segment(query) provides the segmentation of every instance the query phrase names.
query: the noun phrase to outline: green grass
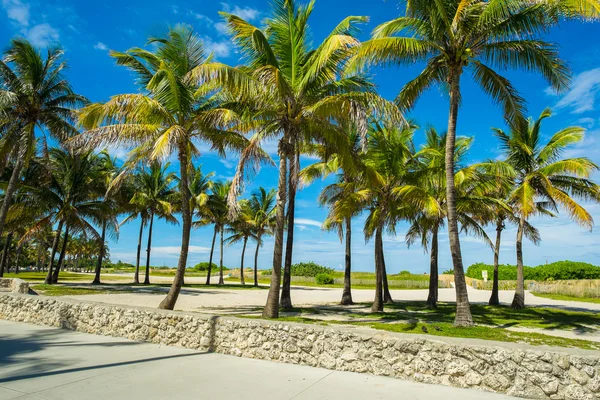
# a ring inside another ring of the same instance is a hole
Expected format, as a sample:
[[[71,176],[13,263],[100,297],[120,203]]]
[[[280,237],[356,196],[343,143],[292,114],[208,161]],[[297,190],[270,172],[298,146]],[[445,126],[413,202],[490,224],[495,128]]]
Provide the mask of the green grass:
[[[600,304],[600,298],[584,297],[578,297],[559,294],[553,294],[549,293],[545,294],[539,293],[531,293],[538,297],[547,298],[557,300],[569,301],[573,301],[593,303]]]
[[[91,294],[102,294],[111,293],[115,292],[115,289],[104,288],[100,287],[91,288],[72,286],[57,284],[50,285],[46,284],[38,284],[30,287],[39,294],[50,296],[84,295]]]
[[[10,273],[3,275],[8,278],[19,278],[31,282],[35,282],[44,281],[46,277],[47,273],[45,272],[22,272],[18,274]],[[89,281],[93,280],[93,275],[89,274],[83,274],[67,272],[60,272],[59,277],[59,282],[72,282]]]

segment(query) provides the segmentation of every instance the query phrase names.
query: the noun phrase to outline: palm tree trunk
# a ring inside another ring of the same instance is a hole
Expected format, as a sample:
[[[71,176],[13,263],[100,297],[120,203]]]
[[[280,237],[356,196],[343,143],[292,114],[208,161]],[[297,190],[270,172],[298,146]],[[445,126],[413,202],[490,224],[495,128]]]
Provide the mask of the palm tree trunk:
[[[207,285],[211,284],[210,283],[212,267],[212,263],[213,257],[216,238],[218,232],[218,228],[216,224],[214,228],[214,233],[213,235],[211,249],[209,259],[209,264],[207,274],[206,286]]]
[[[190,207],[190,198],[188,172],[189,165],[188,148],[186,144],[180,144],[179,149],[180,175],[180,189],[182,204],[181,203],[182,225],[182,242],[179,260],[177,269],[173,283],[165,299],[160,303],[159,308],[172,310],[174,307],[180,292],[187,263],[190,239],[192,221],[192,217]]]
[[[448,230],[451,254],[453,263],[456,295],[456,312],[454,326],[464,327],[473,326],[473,321],[468,296],[461,251],[457,218],[456,203],[456,193],[454,179],[454,153],[456,137],[457,117],[460,98],[460,77],[461,71],[460,67],[455,67],[451,69],[449,78],[450,92],[450,106],[445,153],[446,190],[447,208]]]
[[[0,262],[0,277],[3,277],[5,268],[5,264],[7,263],[8,255],[8,254],[12,240],[13,234],[13,232],[9,232],[5,240],[6,240],[4,246],[1,259]]]
[[[254,286],[258,288],[258,271],[257,267],[258,261],[259,248],[260,248],[261,235],[259,234],[257,237],[257,244],[254,259]]]
[[[61,235],[64,222],[63,220],[60,220],[57,228],[56,235],[53,240],[52,250],[51,251],[47,275],[45,279],[45,284],[52,284],[53,268],[55,255],[57,250]]]
[[[438,269],[438,235],[439,227],[437,224],[433,227],[432,234],[432,238],[430,256],[430,271],[429,292],[428,296],[427,303],[428,308],[432,309],[436,309],[437,305],[438,297],[438,288],[439,284]]]
[[[291,271],[294,231],[296,189],[298,180],[298,161],[295,150],[294,148],[294,153],[290,155],[290,160],[288,182],[288,188],[289,192],[287,216],[288,218],[286,244],[286,249],[284,262],[283,281],[281,296],[281,307],[287,310],[293,309],[293,305],[291,299]]]
[[[242,285],[245,285],[244,268],[244,258],[247,242],[248,238],[244,236],[244,240],[241,258],[240,271],[240,281]]]
[[[146,261],[145,274],[144,284],[148,285],[150,282],[149,276],[150,272],[150,266],[151,246],[152,240],[153,226],[154,212],[152,211],[150,215],[150,220],[148,237],[147,248],[146,253],[147,251],[147,257]]]
[[[69,236],[69,228],[70,228],[68,224],[66,224],[65,230],[65,234],[61,250],[59,255],[59,259],[57,263],[57,268],[54,270],[52,279],[52,283],[57,283],[58,281],[59,274],[64,262]]]
[[[496,239],[494,249],[494,263],[493,282],[493,286],[491,296],[489,300],[489,305],[496,306],[500,305],[499,298],[499,253],[501,241],[501,234],[504,227],[503,219],[499,217],[497,220],[496,235]]]
[[[224,236],[223,238],[224,232],[224,226],[222,226],[220,230],[220,253],[219,274],[219,280],[218,284],[221,285],[225,284],[224,283],[223,276],[223,252]]]
[[[346,234],[345,241],[345,262],[344,281],[344,285],[341,302],[339,303],[342,305],[352,305],[353,303],[351,291],[351,218],[346,218],[345,221]]]
[[[42,257],[44,249],[41,242],[38,242],[37,254],[36,261],[36,270],[39,271],[41,270],[42,262]]]
[[[24,155],[19,151],[17,151],[17,157],[14,168],[11,175],[9,182],[4,194],[4,200],[0,209],[0,237],[2,236],[5,222],[12,199],[13,195],[16,190],[24,164]]]
[[[20,243],[17,248],[17,250],[15,260],[15,274],[19,274],[19,263],[23,245],[23,243]]]
[[[266,318],[278,318],[279,314],[279,299],[281,279],[282,254],[283,250],[283,235],[285,227],[286,182],[287,162],[287,152],[285,148],[286,144],[283,137],[279,143],[279,168],[278,189],[276,199],[276,221],[274,233],[274,249],[270,287],[265,307],[262,316]]]
[[[383,281],[383,293],[384,303],[389,304],[394,304],[391,294],[389,290],[389,283],[388,281],[386,268],[384,251],[383,246],[383,239],[381,242],[381,253],[380,257],[382,269]]]
[[[135,284],[139,284],[139,270],[141,254],[141,250],[143,234],[144,222],[143,218],[141,218],[139,235],[138,237],[138,241],[136,259],[136,268],[134,276],[134,282]]]
[[[375,267],[376,277],[375,298],[372,307],[371,312],[379,312],[383,311],[383,306],[384,302],[383,297],[383,271],[381,259],[382,249],[382,238],[381,227],[378,227],[375,234],[375,247],[374,251],[375,255]]]
[[[511,307],[517,309],[521,309],[525,307],[524,279],[523,266],[523,260],[522,243],[525,219],[522,215],[519,220],[519,224],[517,234],[516,244],[517,264],[517,280],[515,293]]]
[[[105,241],[107,222],[106,217],[103,221],[101,237],[100,244],[99,254],[95,271],[95,277],[92,284],[99,284],[101,283],[100,279],[102,263],[104,255],[105,249]]]

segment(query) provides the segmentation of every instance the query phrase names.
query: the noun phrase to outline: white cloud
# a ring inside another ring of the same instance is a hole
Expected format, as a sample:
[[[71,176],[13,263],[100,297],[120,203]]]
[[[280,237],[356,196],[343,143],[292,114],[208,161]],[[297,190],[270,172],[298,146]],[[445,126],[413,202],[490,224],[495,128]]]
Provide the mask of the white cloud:
[[[220,157],[219,161],[225,168],[230,169],[234,168],[235,166],[234,164],[225,159],[221,158]]]
[[[105,51],[108,50],[108,46],[105,44],[101,42],[97,42],[93,47],[94,47],[94,49]]]
[[[600,91],[600,68],[596,68],[591,70],[585,71],[575,76],[570,89],[556,104],[555,108],[565,108],[570,109],[571,113],[580,114],[589,111],[593,111],[595,106],[595,102]]]
[[[207,16],[202,14],[196,13],[190,11],[190,15],[199,21],[206,24],[207,25],[212,25],[214,21],[210,18]]]
[[[227,23],[223,22],[218,22],[214,24],[215,31],[216,30],[219,34],[223,34],[224,35],[228,33],[228,27]]]
[[[155,246],[157,247],[152,247],[151,252],[151,257],[179,257],[180,252],[182,248],[179,246]],[[209,253],[211,248],[201,246],[197,246],[191,245],[189,248],[189,254],[200,253]]]
[[[245,20],[250,21],[257,19],[261,13],[257,10],[249,7],[240,7],[236,5],[232,8],[229,4],[221,2],[221,4],[225,12],[235,15]]]
[[[295,220],[294,220],[296,225],[313,226],[320,228],[322,227],[322,222],[315,220],[311,219],[299,218],[295,218]]]
[[[230,41],[215,41],[209,37],[203,37],[204,46],[205,50],[209,53],[213,53],[217,57],[227,57],[231,54],[232,48]]]
[[[26,35],[27,39],[35,46],[40,47],[46,47],[51,44],[55,43],[59,41],[59,34],[57,30],[53,28],[50,24],[46,23],[42,23],[35,26],[28,31]]]
[[[29,10],[29,4],[24,4],[19,0],[2,0],[2,5],[6,12],[9,19],[15,22],[22,27],[27,27],[29,24],[29,19],[30,15]]]

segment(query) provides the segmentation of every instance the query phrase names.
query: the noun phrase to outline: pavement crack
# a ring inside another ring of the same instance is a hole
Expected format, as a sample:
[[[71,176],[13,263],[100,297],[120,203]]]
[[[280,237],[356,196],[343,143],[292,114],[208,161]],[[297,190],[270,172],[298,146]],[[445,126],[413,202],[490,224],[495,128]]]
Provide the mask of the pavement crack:
[[[315,382],[292,397],[288,400],[292,400],[297,398],[302,394],[309,390],[309,389],[313,387],[320,382],[335,372],[336,371],[331,371],[325,375],[321,378],[319,379]]]

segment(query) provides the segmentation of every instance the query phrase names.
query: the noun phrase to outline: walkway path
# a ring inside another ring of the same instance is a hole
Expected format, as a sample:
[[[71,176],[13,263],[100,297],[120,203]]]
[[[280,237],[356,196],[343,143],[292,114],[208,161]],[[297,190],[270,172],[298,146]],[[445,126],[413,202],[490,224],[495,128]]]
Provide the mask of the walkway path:
[[[424,384],[354,373],[333,371],[317,368],[197,352],[185,349],[135,342],[119,338],[99,336],[0,320],[0,399],[102,399],[204,399],[317,400],[411,399],[416,400],[449,399],[474,400],[508,400],[512,397],[470,390]]]

